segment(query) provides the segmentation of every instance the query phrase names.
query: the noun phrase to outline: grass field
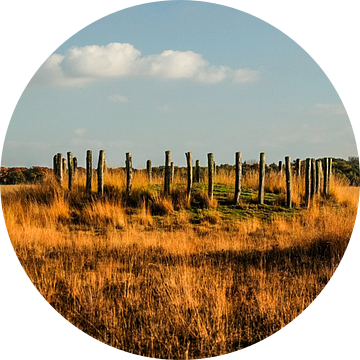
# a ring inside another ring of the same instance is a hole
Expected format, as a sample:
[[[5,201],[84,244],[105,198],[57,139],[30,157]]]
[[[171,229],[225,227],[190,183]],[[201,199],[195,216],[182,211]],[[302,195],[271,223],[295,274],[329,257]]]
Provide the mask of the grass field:
[[[282,328],[297,316],[313,301],[330,279],[343,255],[351,235],[357,211],[359,190],[333,177],[328,198],[316,196],[311,207],[306,210],[303,205],[304,180],[295,177],[293,183],[293,210],[285,207],[285,178],[276,172],[267,174],[265,189],[265,206],[256,205],[258,180],[256,173],[249,173],[243,179],[243,188],[240,206],[232,205],[234,174],[226,172],[217,175],[214,191],[215,199],[211,202],[206,195],[206,184],[196,184],[190,201],[186,197],[186,185],[183,179],[175,179],[170,198],[161,196],[162,178],[155,178],[149,186],[144,172],[135,172],[132,193],[128,198],[125,194],[125,174],[110,171],[105,174],[105,195],[101,198],[84,195],[85,179],[79,174],[72,192],[59,188],[52,176],[40,185],[1,186],[2,205],[10,238],[20,261],[34,285],[51,305],[75,326],[104,343],[129,352],[150,357],[183,359],[209,357],[228,353],[256,343]]]

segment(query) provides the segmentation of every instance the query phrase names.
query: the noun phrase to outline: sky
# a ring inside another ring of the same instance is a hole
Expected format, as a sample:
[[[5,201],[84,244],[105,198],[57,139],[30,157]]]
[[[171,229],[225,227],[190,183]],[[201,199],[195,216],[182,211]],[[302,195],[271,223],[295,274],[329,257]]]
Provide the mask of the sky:
[[[203,2],[173,1],[145,4],[114,13],[86,27],[62,44],[45,60],[24,91],[15,109],[6,135],[1,162],[1,166],[52,166],[53,154],[71,152],[78,158],[79,166],[84,166],[86,151],[92,149],[95,166],[99,149],[105,149],[108,166],[124,166],[126,152],[132,152],[134,168],[144,167],[147,159],[151,159],[154,166],[164,164],[164,151],[172,150],[172,160],[176,165],[186,166],[185,152],[192,151],[194,160],[199,158],[202,165],[206,165],[206,153],[213,152],[217,164],[234,163],[234,153],[241,150],[243,161],[258,160],[260,152],[266,152],[266,163],[278,162],[288,155],[292,158],[357,156],[355,139],[347,113],[334,87],[321,69],[307,53],[286,35],[264,21],[235,9]]]

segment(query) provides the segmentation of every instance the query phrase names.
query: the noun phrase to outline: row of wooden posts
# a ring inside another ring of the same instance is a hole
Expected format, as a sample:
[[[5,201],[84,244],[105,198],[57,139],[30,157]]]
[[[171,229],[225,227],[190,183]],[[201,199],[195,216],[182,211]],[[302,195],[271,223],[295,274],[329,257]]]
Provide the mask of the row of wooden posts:
[[[306,206],[309,206],[314,195],[322,192],[325,196],[329,193],[330,181],[332,170],[332,158],[315,159],[307,158],[305,169],[305,200]],[[63,158],[61,153],[56,154],[53,158],[53,164],[54,174],[62,187],[64,174],[67,164],[68,172],[68,189],[72,189],[77,170],[77,158],[73,156],[71,152],[67,152],[67,159]],[[196,159],[195,172],[193,176],[193,161],[191,152],[185,153],[187,164],[187,196],[190,198],[194,182],[200,183],[200,161]],[[165,158],[164,189],[164,196],[170,195],[170,187],[174,177],[174,164],[171,160],[171,151],[165,151]],[[241,159],[241,152],[235,152],[235,183],[234,204],[239,206],[241,193],[242,164]],[[289,156],[285,156],[285,163],[286,193],[286,206],[292,208],[292,179],[291,160]],[[105,151],[100,149],[97,170],[97,191],[99,195],[103,195],[104,191],[104,171],[106,168]],[[213,153],[207,153],[208,167],[208,195],[211,200],[213,199],[214,178],[216,170],[216,166]],[[265,153],[260,153],[259,172],[259,181],[258,204],[264,204],[265,168]],[[132,188],[133,169],[132,166],[132,157],[131,153],[126,153],[126,194],[130,195]],[[88,150],[86,156],[86,192],[91,195],[92,189],[92,151]],[[152,179],[152,165],[151,160],[147,160],[146,169],[149,182],[151,183]],[[295,167],[295,176],[301,177],[301,160],[296,158]],[[282,172],[284,168],[282,161],[279,161],[279,172]],[[321,179],[323,179],[322,189],[321,187]]]

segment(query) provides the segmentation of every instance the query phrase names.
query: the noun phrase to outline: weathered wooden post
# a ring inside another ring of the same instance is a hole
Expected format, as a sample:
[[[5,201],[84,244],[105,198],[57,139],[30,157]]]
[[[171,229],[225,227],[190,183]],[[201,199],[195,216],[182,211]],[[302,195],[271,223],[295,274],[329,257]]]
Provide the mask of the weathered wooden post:
[[[62,160],[62,168],[63,174],[66,174],[67,170],[67,161],[64,157]]]
[[[78,162],[77,157],[74,157],[73,160],[73,168],[74,178],[76,178],[77,170],[78,166]]]
[[[152,181],[152,164],[151,160],[147,160],[146,167],[148,180],[150,184]]]
[[[305,203],[308,208],[310,205],[311,187],[311,159],[309,158],[306,159],[305,178]]]
[[[53,172],[56,177],[58,175],[57,166],[57,155],[58,154],[54,155],[53,160]]]
[[[57,181],[59,180],[59,176],[58,159],[58,154],[55,154],[53,158],[53,169],[54,175]]]
[[[67,154],[68,164],[68,189],[71,190],[72,190],[74,179],[74,172],[73,157],[72,152],[68,152]]]
[[[63,186],[63,176],[62,159],[62,155],[61,153],[57,153],[53,158],[54,174],[55,176],[57,181],[59,182],[60,186]]]
[[[291,160],[289,156],[286,156],[285,159],[285,164],[286,182],[287,195],[286,198],[286,206],[290,208],[292,207],[292,201],[291,186],[292,188],[291,179]]]
[[[200,183],[200,160],[196,160],[195,173],[195,182]]]
[[[190,152],[185,153],[185,154],[187,162],[187,195],[188,199],[190,198],[193,185],[193,168],[192,153]]]
[[[208,196],[211,201],[213,198],[213,176],[214,166],[213,153],[209,153],[207,154],[208,162]]]
[[[279,163],[278,168],[279,173],[282,174],[283,170],[283,163],[280,159]]]
[[[91,150],[87,150],[86,161],[86,192],[87,194],[91,194],[92,190],[92,152]]]
[[[296,172],[296,174],[299,178],[301,175],[301,160],[302,159],[298,158],[296,160],[296,168],[295,166]]]
[[[165,152],[165,165],[164,184],[164,195],[167,196],[170,194],[170,187],[171,169],[171,150],[170,152],[169,150]]]
[[[62,188],[63,184],[63,162],[62,153],[58,153],[57,156],[57,167],[56,165],[57,170],[57,174],[59,183]]]
[[[332,171],[332,158],[328,158],[328,191],[329,193],[331,189],[331,185],[332,181],[331,183]]]
[[[105,153],[105,151],[104,150],[100,150],[99,155],[97,171],[98,181],[98,193],[99,195],[103,195],[104,191],[104,181],[103,177],[104,171]]]
[[[265,175],[265,153],[261,152],[263,153],[260,153],[259,175],[259,188],[258,203],[260,204],[264,204],[264,193]]]
[[[236,152],[235,157],[235,188],[234,201],[234,205],[239,205],[240,201],[241,191],[241,183],[242,169],[241,156],[241,152]]]
[[[215,161],[213,161],[213,175],[214,183],[217,175],[217,165]]]
[[[316,162],[314,158],[312,158],[311,161],[311,192],[310,194],[311,198],[313,197],[316,191]]]
[[[130,152],[126,153],[126,196],[129,196],[131,192],[132,188],[132,172],[133,174],[132,167],[132,157]]]
[[[170,167],[171,168],[170,171],[170,183],[172,184],[174,180],[174,162],[171,162]]]
[[[329,160],[328,158],[324,158],[323,161],[323,172],[324,170],[323,177],[323,194],[326,196],[328,193],[329,188],[328,184],[329,178]]]
[[[316,180],[315,189],[315,193],[318,194],[320,193],[321,183],[322,164],[322,161],[319,159],[317,160],[316,161]]]

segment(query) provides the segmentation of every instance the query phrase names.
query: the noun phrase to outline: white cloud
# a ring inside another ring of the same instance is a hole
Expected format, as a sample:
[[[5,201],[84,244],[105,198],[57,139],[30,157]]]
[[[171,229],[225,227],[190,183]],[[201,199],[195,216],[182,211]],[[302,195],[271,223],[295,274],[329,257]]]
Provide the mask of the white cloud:
[[[94,78],[119,77],[126,76],[134,71],[134,66],[141,53],[130,44],[111,43],[105,46],[100,46],[96,45],[80,47],[73,47],[69,49],[61,63],[61,67],[67,76],[76,77],[89,77]]]
[[[261,72],[253,70],[247,69],[240,69],[234,70],[227,66],[207,66],[200,70],[197,76],[197,80],[206,83],[217,83],[228,79],[236,83],[246,83],[253,82],[259,79],[260,73]]]
[[[125,103],[129,102],[129,100],[126,96],[118,95],[112,95],[108,97],[109,100],[116,103]]]
[[[239,83],[243,83],[252,82],[258,80],[260,76],[260,72],[258,71],[253,70],[249,69],[237,69],[239,70],[234,70],[233,79],[234,82]]]
[[[93,80],[89,77],[69,77],[65,75],[63,69],[61,65],[65,57],[58,54],[54,54],[49,57],[35,74],[30,83],[30,84],[35,85],[69,86],[75,86],[82,85]]]
[[[160,77],[169,79],[190,78],[195,77],[201,68],[208,67],[208,63],[203,59],[202,55],[189,51],[183,52],[179,51],[167,50],[158,55],[152,55],[142,58],[139,62],[139,67],[140,73],[146,76]]]
[[[32,80],[32,84],[46,84],[58,86],[76,86],[102,79],[115,79],[127,77],[149,77],[167,79],[192,79],[199,82],[208,83],[218,83],[225,80],[229,80],[238,83],[244,83],[255,81],[259,78],[259,71],[247,69],[233,69],[227,66],[213,66],[199,54],[192,51],[182,51],[166,50],[159,54],[155,54],[142,57],[140,51],[130,44],[112,43],[104,46],[96,45],[70,48],[64,55],[54,54],[46,60]]]
[[[79,136],[83,136],[86,130],[85,128],[79,128],[75,130],[74,133]]]
[[[169,106],[167,105],[160,105],[162,106],[158,106],[157,109],[158,110],[162,112],[168,112],[169,110]]]
[[[225,66],[207,66],[200,70],[197,75],[197,80],[204,83],[217,83],[222,81],[226,79],[230,75],[231,71],[231,69]]]
[[[346,115],[346,111],[343,105],[341,104],[326,104],[322,103],[320,104],[316,104],[314,108],[316,114],[320,113],[330,115],[330,114],[335,115]]]

